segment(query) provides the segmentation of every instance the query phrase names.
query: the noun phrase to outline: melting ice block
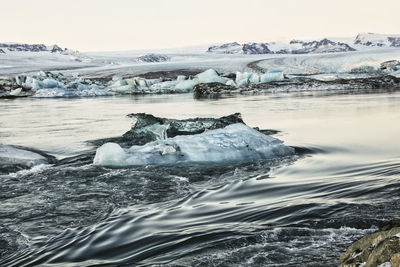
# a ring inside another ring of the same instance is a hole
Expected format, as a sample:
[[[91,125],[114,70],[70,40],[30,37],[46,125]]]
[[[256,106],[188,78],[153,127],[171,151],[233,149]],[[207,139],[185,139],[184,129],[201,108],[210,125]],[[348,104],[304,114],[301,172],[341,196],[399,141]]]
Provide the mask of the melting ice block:
[[[193,90],[194,86],[198,83],[194,80],[182,80],[175,86],[175,90],[180,91],[187,92]]]
[[[199,83],[212,83],[216,82],[225,84],[228,80],[227,78],[220,77],[216,71],[212,69],[210,69],[208,70],[203,72],[197,75],[197,79]]]
[[[256,130],[241,123],[237,123],[229,125],[224,128],[214,130],[210,130],[200,134],[192,135],[182,135],[167,139],[154,141],[141,146],[133,146],[127,150],[123,150],[118,144],[112,143],[107,143],[97,149],[94,161],[94,165],[111,166],[127,166],[157,164],[172,164],[184,162],[208,162],[219,163],[223,162],[248,161],[273,158],[286,156],[294,154],[294,149],[285,145],[278,139],[263,134]]]
[[[284,76],[282,71],[278,70],[272,70],[260,76],[260,81],[261,83],[265,83],[277,81],[281,81],[284,80]]]

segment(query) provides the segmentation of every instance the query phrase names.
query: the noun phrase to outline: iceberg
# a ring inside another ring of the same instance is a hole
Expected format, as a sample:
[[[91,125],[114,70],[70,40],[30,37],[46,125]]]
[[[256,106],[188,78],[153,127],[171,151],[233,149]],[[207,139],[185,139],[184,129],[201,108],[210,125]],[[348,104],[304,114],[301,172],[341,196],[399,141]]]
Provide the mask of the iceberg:
[[[255,84],[259,83],[260,81],[260,77],[259,75],[255,73],[251,73],[251,75],[249,79],[249,82]]]
[[[99,89],[95,86],[91,86],[93,87],[85,87],[85,89],[79,90],[64,89],[60,88],[44,89],[40,89],[36,91],[34,96],[32,97],[40,98],[44,98],[65,97],[85,97],[104,96],[108,96],[115,95],[115,92]]]
[[[282,81],[284,80],[284,76],[282,71],[278,70],[272,70],[265,73],[266,74],[261,75],[260,80],[261,83],[265,83],[278,81]]]
[[[247,78],[243,79],[242,79],[238,81],[237,82],[237,86],[241,87],[242,86],[247,86],[249,83],[249,79]]]
[[[188,92],[192,90],[197,83],[195,80],[182,80],[175,86],[175,90],[177,91],[184,92]]]
[[[184,75],[178,75],[177,77],[177,81],[182,81],[186,79],[186,76]]]
[[[121,78],[122,79],[119,79],[115,81],[114,82],[112,85],[112,87],[117,87],[124,86],[128,85],[127,81]]]
[[[210,69],[208,70],[196,75],[196,77],[199,83],[215,83],[213,82],[221,83],[225,84],[228,80],[227,78],[220,77],[218,73],[214,70],[212,69]]]
[[[242,123],[235,123],[219,129],[211,130],[199,134],[191,135],[180,135],[170,138],[153,141],[141,146],[133,146],[126,150],[122,149],[117,143],[106,143],[97,149],[93,162],[94,165],[105,166],[117,166],[159,165],[182,163],[212,163],[235,162],[246,162],[255,160],[268,159],[293,155],[295,152],[293,148],[285,145],[280,140],[262,133]]]
[[[226,83],[226,85],[231,86],[236,86],[236,84],[233,80],[229,79]]]
[[[114,143],[106,143],[99,148],[97,149],[94,161],[94,164],[98,165],[113,166],[123,166],[124,163],[127,157],[127,154],[118,144]]]
[[[252,73],[244,72],[236,72],[236,83],[238,83],[243,80],[247,80],[251,77]]]

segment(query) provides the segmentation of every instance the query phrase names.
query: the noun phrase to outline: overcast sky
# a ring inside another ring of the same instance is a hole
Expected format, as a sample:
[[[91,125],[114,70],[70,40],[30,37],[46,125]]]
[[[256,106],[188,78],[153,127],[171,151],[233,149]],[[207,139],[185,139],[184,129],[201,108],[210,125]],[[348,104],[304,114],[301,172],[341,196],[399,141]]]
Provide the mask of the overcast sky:
[[[400,0],[335,0],[329,1],[317,0],[146,0],[9,0],[1,0],[0,5],[0,42],[20,42],[54,44],[82,51],[102,51],[127,50],[191,46],[234,41],[269,41],[291,39],[304,39],[328,37],[349,37],[361,32],[400,33]]]

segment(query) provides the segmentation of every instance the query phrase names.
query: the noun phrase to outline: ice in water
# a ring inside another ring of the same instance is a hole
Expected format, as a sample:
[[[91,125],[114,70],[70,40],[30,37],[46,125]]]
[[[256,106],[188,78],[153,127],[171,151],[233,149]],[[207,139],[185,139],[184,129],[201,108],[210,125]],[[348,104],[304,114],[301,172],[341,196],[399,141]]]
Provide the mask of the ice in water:
[[[208,162],[219,163],[224,162],[247,161],[273,158],[286,156],[294,154],[294,149],[285,145],[279,140],[270,136],[263,134],[256,130],[241,123],[236,123],[221,129],[211,130],[200,134],[194,135],[177,136],[173,138],[169,138],[148,143],[142,146],[133,146],[125,151],[118,144],[112,143],[107,143],[97,149],[94,161],[94,165],[111,166],[125,166],[155,164],[172,164],[182,162]]]

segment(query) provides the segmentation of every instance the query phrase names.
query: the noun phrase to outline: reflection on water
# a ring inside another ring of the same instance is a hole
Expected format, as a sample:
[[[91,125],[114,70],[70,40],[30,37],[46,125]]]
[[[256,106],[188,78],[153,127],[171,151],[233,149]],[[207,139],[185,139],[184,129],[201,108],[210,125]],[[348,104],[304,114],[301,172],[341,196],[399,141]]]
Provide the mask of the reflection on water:
[[[118,97],[83,99],[21,99],[2,102],[0,106],[0,143],[22,145],[45,150],[60,157],[75,155],[92,148],[84,141],[120,135],[130,128],[130,121],[124,116],[130,113],[144,112],[168,118],[217,117],[240,111],[246,124],[255,127],[281,130],[276,136],[289,145],[309,148],[317,152],[299,158],[219,166],[190,165],[141,167],[114,169],[86,165],[77,167],[55,166],[41,166],[31,170],[0,176],[0,245],[0,264],[18,266],[50,263],[57,265],[87,266],[99,264],[163,264],[191,266],[230,266],[234,265],[267,266],[337,266],[339,254],[352,242],[399,213],[400,143],[400,92],[371,94],[326,94],[318,93],[245,96],[215,100],[194,100],[191,95],[161,95],[141,97]]]

